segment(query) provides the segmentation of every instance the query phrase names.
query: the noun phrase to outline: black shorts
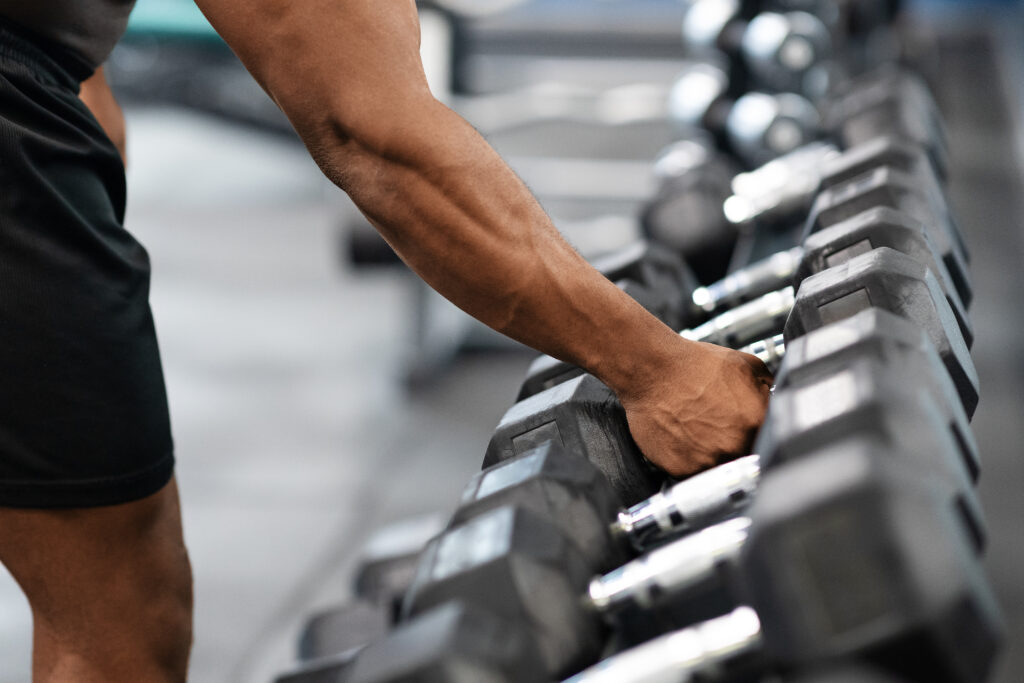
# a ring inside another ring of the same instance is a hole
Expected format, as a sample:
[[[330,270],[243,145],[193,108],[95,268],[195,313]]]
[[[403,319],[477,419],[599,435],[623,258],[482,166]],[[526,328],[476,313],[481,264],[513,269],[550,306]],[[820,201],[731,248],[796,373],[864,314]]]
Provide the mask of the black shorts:
[[[103,506],[135,500],[156,492],[168,482],[174,469],[166,395],[153,321],[148,302],[150,267],[147,253],[123,227],[125,196],[124,168],[116,149],[76,94],[83,74],[46,44],[7,24],[0,23],[0,506],[46,508]]]

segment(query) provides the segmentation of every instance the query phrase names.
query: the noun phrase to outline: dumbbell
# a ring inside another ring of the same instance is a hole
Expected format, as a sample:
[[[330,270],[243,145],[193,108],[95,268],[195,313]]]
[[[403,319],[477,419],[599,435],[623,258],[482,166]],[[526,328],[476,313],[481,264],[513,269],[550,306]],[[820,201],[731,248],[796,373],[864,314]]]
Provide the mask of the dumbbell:
[[[520,625],[533,635],[546,676],[538,680],[565,676],[597,660],[606,636],[603,623],[581,608],[580,599],[594,573],[574,542],[565,537],[546,517],[522,506],[505,505],[482,513],[444,532],[428,544],[403,604],[403,619],[410,619],[433,607],[453,599],[460,599]]]
[[[727,157],[714,151],[711,143],[700,139],[668,147],[655,165],[656,193],[643,207],[640,225],[649,238],[671,247],[694,264],[710,258],[711,265],[700,265],[697,274],[702,284],[711,282],[723,276],[739,234],[763,227],[788,228],[799,219],[804,219],[818,190],[833,186],[881,165],[893,166],[910,174],[926,190],[938,216],[949,216],[941,187],[945,169],[934,164],[946,155],[944,140],[918,140],[925,134],[906,130],[897,120],[874,116],[872,127],[862,122],[858,129],[870,130],[871,137],[844,140],[842,130],[838,130],[836,142],[847,149],[841,155],[833,144],[820,141],[805,144],[780,156],[775,151],[764,156],[772,160],[758,169],[726,179],[733,168]],[[904,118],[928,117],[927,104],[920,104],[910,94],[902,101],[902,90],[893,86],[889,102],[877,103],[880,108],[899,106],[909,111]],[[707,94],[713,92],[712,77],[696,73],[688,81],[709,81],[688,99],[696,113],[708,111]],[[870,118],[870,108],[863,114],[850,113],[854,119]],[[966,302],[970,303],[970,292],[961,291]],[[960,250],[966,255],[962,240],[956,242]],[[863,87],[869,90],[872,80]],[[692,120],[686,130],[694,128]]]
[[[825,112],[824,116],[807,100],[791,93],[772,94],[753,92],[734,98],[730,96],[728,77],[721,69],[709,64],[693,64],[684,69],[670,89],[668,100],[669,116],[685,138],[694,130],[703,129],[711,133],[720,149],[735,155],[752,169],[821,137],[834,142],[843,150],[882,136],[890,136],[920,145],[928,154],[940,179],[948,176],[948,152],[944,129],[933,98],[919,77],[900,69],[878,70],[854,80],[836,96],[827,98],[820,105]]]
[[[936,451],[935,460],[966,488],[971,486],[980,474],[980,462],[975,441],[962,412],[952,417],[943,401],[914,382],[922,368],[909,367],[902,372],[866,357],[851,362],[848,366],[806,384],[776,391],[767,416],[755,443],[755,451],[761,455],[763,465],[795,459],[815,450],[823,443],[840,440],[850,435],[858,439],[869,432],[876,440],[903,445],[907,450],[918,447]],[[974,498],[968,501],[973,509],[979,547],[983,544],[984,532],[980,506]]]
[[[847,317],[872,306],[887,309],[912,320],[927,333],[939,352],[968,411],[972,411],[977,403],[977,375],[955,316],[937,279],[924,264],[907,255],[883,246],[859,255],[805,278],[792,301],[793,305],[785,322],[784,334],[787,340],[795,339],[810,330]],[[783,317],[777,301],[766,297],[781,297],[792,288],[787,288],[724,313],[697,327],[680,333],[685,337],[732,347],[752,333],[762,334],[768,318]],[[923,309],[915,309],[905,297],[908,294],[921,304]],[[765,313],[757,313],[763,306]]]
[[[917,144],[890,137],[878,137],[840,153],[833,146],[821,143],[804,146],[755,170],[733,176],[730,191],[721,172],[713,172],[711,185],[688,179],[701,177],[702,169],[712,167],[713,156],[692,154],[677,154],[674,147],[665,153],[665,169],[683,169],[679,182],[664,182],[658,195],[646,205],[641,219],[645,234],[687,257],[695,259],[707,256],[710,244],[730,253],[738,234],[761,230],[784,231],[800,223],[806,224],[817,192],[831,190],[810,226],[816,229],[840,220],[839,211],[846,217],[873,206],[903,208],[928,226],[948,268],[956,274],[955,282],[963,302],[970,304],[971,290],[966,265],[966,247],[951,215],[942,185],[923,149]],[[837,188],[869,175],[884,166],[896,172],[879,176],[863,190],[836,195]],[[716,258],[715,268],[723,269],[721,256]],[[701,282],[710,282],[706,274],[699,272]],[[678,161],[676,157],[694,160],[692,164]],[[890,177],[893,187],[885,186]]]
[[[733,194],[722,204],[725,217],[736,229],[748,230],[780,226],[787,227],[798,222],[804,224],[818,192],[843,184],[881,167],[891,167],[903,172],[925,196],[930,210],[927,216],[949,217],[950,213],[943,183],[926,152],[919,144],[890,135],[882,135],[839,152],[833,145],[819,142],[800,148],[761,167],[735,176],[731,182]],[[964,251],[958,229],[956,247]],[[969,300],[969,293],[962,294]]]
[[[802,459],[774,466],[764,473],[760,486],[745,514],[714,524],[655,548],[638,558],[591,582],[589,593],[597,608],[616,632],[619,644],[640,642],[677,627],[726,611],[741,602],[735,586],[743,569],[739,563],[740,555],[752,529],[760,523],[758,501],[769,482],[787,473],[791,464],[822,458],[855,463],[857,467],[904,468],[923,478],[931,478],[956,510],[971,548],[980,554],[978,529],[982,529],[977,498],[972,488],[954,473],[951,478],[947,463],[936,466],[933,456],[914,443],[909,451],[897,445],[886,445],[870,439],[835,440],[819,447]],[[838,467],[835,472],[816,481],[804,481],[805,490],[793,487],[791,509],[799,510],[807,497],[818,494],[805,488],[828,489],[843,486],[849,471]],[[874,463],[878,459],[895,462]]]
[[[677,78],[670,89],[668,101],[669,116],[684,138],[702,129],[711,133],[720,148],[733,154],[749,166],[754,167],[807,143],[819,136],[822,126],[819,111],[809,100],[795,93],[776,93],[750,92],[734,98],[730,95],[729,78],[724,71],[710,64],[697,63],[688,66]]]
[[[547,441],[512,459],[498,463],[476,474],[464,489],[458,505],[449,522],[448,528],[456,527],[492,509],[511,504],[525,508],[553,522],[576,546],[592,572],[606,571],[625,562],[632,554],[621,537],[613,536],[610,521],[621,511],[622,503],[601,470],[585,458],[566,450],[559,441]]]
[[[970,303],[971,293],[967,251],[960,234],[949,214],[937,208],[913,177],[893,167],[881,166],[863,175],[827,189],[818,194],[805,224],[804,237],[826,226],[832,225],[873,207],[886,206],[900,210],[919,221],[926,227],[963,301]]]
[[[803,246],[782,251],[742,269],[708,286],[694,289],[692,303],[710,314],[725,308],[734,307],[757,296],[789,284],[796,286],[806,277],[872,248],[886,246],[911,256],[928,266],[939,280],[968,343],[973,337],[966,311],[967,306],[958,283],[963,283],[963,291],[970,297],[971,290],[966,277],[954,278],[935,240],[940,239],[949,247],[948,234],[938,222],[925,223],[899,208],[894,208],[882,198],[873,206],[867,201],[856,200],[828,199],[815,205],[821,210],[812,213],[811,229],[803,241]],[[873,172],[864,179],[881,194],[888,188],[894,194],[900,191],[890,184],[882,186],[881,178],[898,172],[880,168],[878,173]],[[853,195],[841,185],[839,190],[828,197],[843,197]]]
[[[733,542],[743,536],[731,574],[739,606],[727,616],[665,635],[606,660],[570,680],[576,683],[650,683],[667,680],[744,680],[761,673],[792,670],[845,658],[869,661],[912,679],[948,683],[985,681],[1004,631],[997,605],[969,541],[958,506],[943,480],[893,458],[880,458],[866,452],[834,450],[785,465],[766,478],[751,509],[751,522],[745,529],[737,519],[732,521]],[[605,577],[591,586],[591,600],[604,606],[618,596],[616,581],[631,591],[635,586],[624,569],[615,577]]]
[[[736,231],[726,222],[722,213],[724,204],[731,194],[731,183],[741,169],[731,157],[717,150],[708,135],[691,132],[687,138],[673,143],[660,152],[653,166],[657,187],[656,194],[644,204],[640,218],[641,229],[646,237],[670,249],[684,258],[700,282],[711,282],[718,279],[728,268],[737,239]]]
[[[932,200],[925,186],[918,179],[894,167],[879,166],[864,174],[827,188],[819,193],[805,223],[803,240],[806,244],[817,233],[863,215],[866,211],[893,210],[879,214],[887,218],[890,225],[896,221],[896,212],[902,215],[898,220],[902,233],[919,232],[926,234],[928,249],[908,247],[900,249],[917,257],[928,265],[942,283],[969,345],[973,337],[966,316],[966,308],[972,297],[972,288],[962,238],[943,204]],[[777,261],[733,278],[726,277],[722,282],[696,294],[705,309],[728,303],[736,298],[733,293],[749,297],[772,282],[771,272],[779,266]],[[827,238],[817,237],[814,244],[827,247]],[[902,244],[902,237],[898,240],[893,236],[894,242]]]
[[[892,65],[886,65],[840,86],[834,94],[823,103],[823,128],[844,147],[851,147],[876,137],[880,131],[891,131],[899,138],[919,144],[926,150],[940,178],[947,179],[949,166],[945,127],[934,98],[922,78],[908,69]]]
[[[817,193],[863,175],[881,166],[893,167],[908,174],[927,195],[935,216],[949,217],[949,210],[942,184],[921,145],[891,136],[880,136],[840,152],[832,143],[816,142],[801,147],[750,171],[728,176],[723,155],[693,141],[683,141],[667,148],[654,167],[659,179],[659,192],[644,207],[640,222],[645,234],[675,251],[692,264],[711,258],[711,266],[695,270],[701,282],[708,283],[723,277],[739,236],[764,231],[787,233],[795,226],[805,223]],[[965,303],[970,304],[970,287],[960,292]]]
[[[861,212],[808,235],[801,246],[779,252],[739,270],[708,286],[693,290],[692,302],[710,314],[735,307],[764,294],[788,285],[797,288],[808,277],[860,254],[883,246],[908,255],[923,264],[936,276],[965,341],[969,349],[974,339],[973,330],[959,290],[932,238],[933,230],[901,211],[880,205]]]
[[[830,61],[833,56],[832,38],[827,27],[818,17],[803,11],[775,12],[745,12],[744,4],[735,0],[694,0],[688,3],[682,23],[683,42],[688,50],[698,56],[710,56],[719,51],[729,58],[732,84],[740,90],[761,89],[777,92],[797,92],[818,98],[828,90],[830,82]]]
[[[894,234],[892,247],[918,257],[939,277],[968,346],[974,341],[965,309],[973,296],[963,241],[942,200],[936,198],[941,191],[924,175],[906,173],[896,167],[884,165],[827,187],[819,193],[805,224],[803,241],[805,245],[828,250],[829,237],[819,235],[826,229],[863,216],[865,212],[888,208],[894,211],[868,215],[885,216],[885,224],[899,223],[901,233],[924,232],[928,248],[912,247]],[[792,267],[796,255],[793,251],[784,253],[694,293],[698,304],[707,310],[755,295],[775,280],[774,274]],[[796,274],[813,272],[812,261],[804,260]],[[899,219],[895,211],[904,214]]]
[[[325,679],[325,683],[412,683],[440,681],[447,683],[525,683],[548,680],[542,668],[536,646],[525,629],[506,618],[502,618],[466,601],[455,601],[440,605],[400,625],[386,637],[369,645],[358,654],[341,677]]]
[[[369,643],[383,638],[390,630],[391,620],[390,612],[382,606],[359,600],[314,614],[307,621],[300,636],[297,651],[298,663],[275,679],[275,683],[333,683],[348,672],[356,655]]]
[[[402,597],[413,576],[420,553],[428,540],[445,528],[445,517],[439,514],[426,514],[395,521],[376,530],[367,539],[357,553],[351,584],[352,593],[360,602],[379,607],[388,615],[389,623],[394,621],[400,607]],[[324,613],[321,617],[329,622],[331,617]],[[343,614],[347,608],[343,605],[340,610]]]
[[[393,621],[392,613],[388,607],[357,598],[342,605],[320,611],[308,617],[302,628],[297,645],[297,659],[304,661],[314,660],[357,649],[372,641],[384,636],[388,631]]]
[[[978,401],[977,373],[951,310],[938,282],[926,267],[904,254],[882,247],[808,277],[803,282],[785,326],[786,340],[796,339],[811,330],[852,315],[869,307],[885,308],[912,321],[927,334],[939,353],[968,413],[973,413]]]

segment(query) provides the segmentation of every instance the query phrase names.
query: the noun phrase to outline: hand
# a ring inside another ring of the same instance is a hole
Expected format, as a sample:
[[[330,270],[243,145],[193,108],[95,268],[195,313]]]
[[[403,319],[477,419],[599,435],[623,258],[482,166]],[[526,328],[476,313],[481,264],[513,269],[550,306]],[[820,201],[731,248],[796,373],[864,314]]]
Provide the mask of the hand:
[[[695,347],[671,367],[662,368],[639,390],[620,394],[632,435],[647,459],[675,477],[685,477],[748,453],[764,419],[773,379],[765,365],[755,356],[710,344],[696,343]]]

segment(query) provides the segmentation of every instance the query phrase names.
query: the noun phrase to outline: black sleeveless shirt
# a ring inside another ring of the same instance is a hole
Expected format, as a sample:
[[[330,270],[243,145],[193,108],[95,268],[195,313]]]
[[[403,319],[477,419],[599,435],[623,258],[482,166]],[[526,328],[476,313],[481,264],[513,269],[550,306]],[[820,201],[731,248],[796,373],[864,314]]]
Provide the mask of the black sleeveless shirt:
[[[0,0],[0,17],[15,23],[37,35],[68,50],[81,60],[91,71],[103,63],[124,31],[135,0]]]

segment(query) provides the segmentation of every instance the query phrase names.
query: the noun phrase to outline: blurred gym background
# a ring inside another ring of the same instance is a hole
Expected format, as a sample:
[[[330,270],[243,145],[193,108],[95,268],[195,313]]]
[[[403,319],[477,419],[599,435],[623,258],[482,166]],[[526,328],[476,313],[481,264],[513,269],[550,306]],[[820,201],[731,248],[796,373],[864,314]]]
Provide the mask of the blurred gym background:
[[[381,248],[346,198],[323,179],[279,113],[188,0],[140,0],[127,36],[112,57],[107,72],[126,110],[129,135],[129,227],[150,250],[154,266],[152,296],[171,401],[186,531],[195,573],[196,625],[191,680],[234,683],[268,681],[291,661],[301,618],[346,596],[355,553],[374,529],[388,522],[450,510],[467,478],[479,467],[490,433],[514,396],[531,354],[480,328],[427,290]],[[658,110],[681,61],[678,0],[466,0],[461,8],[480,15],[457,31],[424,2],[424,57],[436,92],[486,134],[538,194],[559,225],[585,255],[607,251],[635,239],[638,203],[655,189],[650,162],[672,137]],[[987,565],[1009,623],[1009,639],[994,682],[1024,681],[1024,456],[1024,362],[1022,167],[1024,160],[1024,10],[1019,2],[909,2],[909,49],[931,81],[950,129],[952,201],[973,252],[975,359],[982,381],[982,403],[973,423],[985,463],[980,489],[991,529]],[[28,609],[9,576],[0,574],[0,683],[29,681],[30,621]]]

